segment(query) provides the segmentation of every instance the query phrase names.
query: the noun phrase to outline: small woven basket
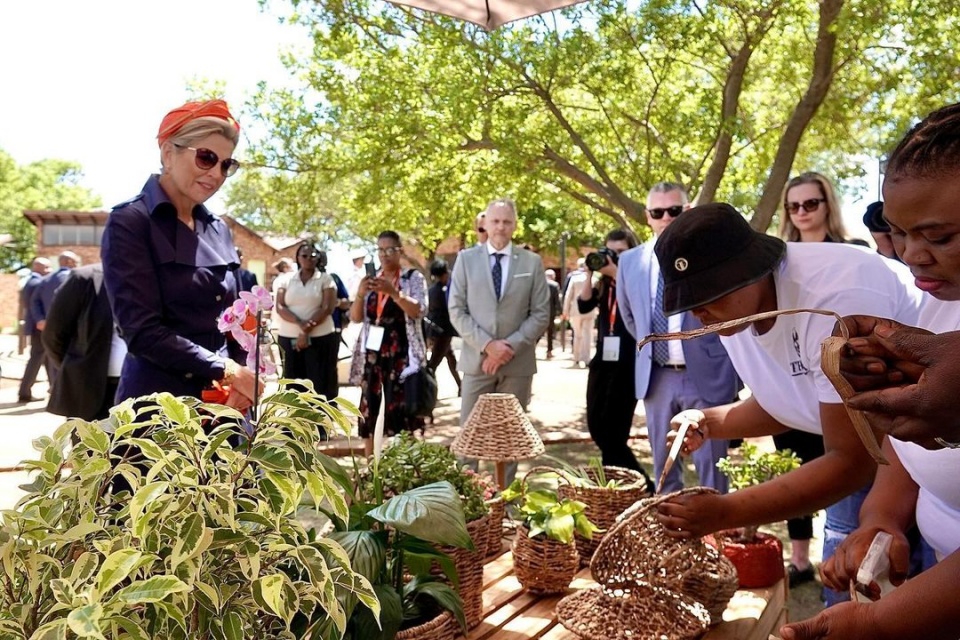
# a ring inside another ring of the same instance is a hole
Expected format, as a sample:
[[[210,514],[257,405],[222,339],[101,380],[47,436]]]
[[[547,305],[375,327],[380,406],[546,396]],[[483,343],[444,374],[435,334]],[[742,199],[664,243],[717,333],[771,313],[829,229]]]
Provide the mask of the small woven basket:
[[[710,615],[701,604],[683,595],[662,587],[640,584],[612,584],[581,590],[560,600],[557,606],[557,617],[563,626],[585,640],[693,640],[702,636],[709,626]]]
[[[618,585],[647,583],[686,595],[703,604],[710,614],[714,623],[720,622],[724,610],[738,587],[737,573],[732,563],[719,552],[699,539],[679,539],[668,536],[656,517],[657,505],[676,496],[716,492],[712,489],[695,487],[671,494],[642,500],[624,512],[616,524],[610,528],[594,555],[590,565],[593,577],[601,585]]]
[[[580,555],[581,566],[588,566],[597,547],[604,536],[604,532],[611,527],[622,512],[639,500],[649,495],[647,476],[639,472],[621,467],[605,466],[602,471],[606,479],[618,481],[616,487],[581,486],[565,472],[557,471],[567,481],[558,486],[559,497],[581,501],[586,504],[585,515],[602,531],[593,533],[592,539],[587,539],[577,534],[577,548]],[[599,481],[596,469],[588,469],[586,473],[595,484]]]
[[[485,503],[490,507],[489,518],[489,524],[486,534],[485,557],[489,557],[497,555],[502,551],[503,529],[503,523],[506,516],[506,512],[505,503],[501,495],[499,495]]]
[[[489,514],[467,523],[467,530],[476,548],[473,552],[459,547],[441,546],[440,550],[451,557],[456,568],[459,583],[456,589],[463,602],[464,614],[469,630],[479,625],[482,619],[483,561],[485,555],[489,525]],[[439,566],[434,565],[430,571],[435,575],[442,575]]]
[[[456,622],[452,614],[448,611],[443,611],[441,614],[423,624],[398,632],[395,637],[396,640],[453,640],[457,637],[458,633]]]
[[[579,557],[575,541],[567,544],[547,538],[545,534],[530,539],[528,527],[518,525],[512,548],[515,574],[520,584],[531,591],[539,593],[560,593],[566,591],[579,569]]]

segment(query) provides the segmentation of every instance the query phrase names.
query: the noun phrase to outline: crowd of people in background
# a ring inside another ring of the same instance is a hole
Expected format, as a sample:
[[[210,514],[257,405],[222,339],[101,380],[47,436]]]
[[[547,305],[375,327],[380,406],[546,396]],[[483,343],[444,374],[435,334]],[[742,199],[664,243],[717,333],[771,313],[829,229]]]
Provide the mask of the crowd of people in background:
[[[693,206],[683,185],[662,181],[648,191],[645,209],[651,237],[641,244],[628,229],[612,229],[562,285],[536,252],[515,242],[518,205],[507,197],[494,200],[472,221],[477,243],[460,251],[452,264],[434,259],[425,273],[410,265],[399,233],[384,229],[376,238],[377,266],[359,251],[345,279],[327,272],[327,253],[308,240],[274,265],[272,330],[278,336],[281,373],[335,402],[341,381],[360,387],[358,432],[372,452],[374,433],[423,432],[430,417],[408,411],[406,380],[424,366],[434,371],[446,360],[461,399],[461,425],[482,393],[512,393],[528,410],[539,340],[546,336],[546,359],[554,358],[557,320],[571,327],[573,367],[587,366],[585,423],[606,464],[645,471],[628,444],[638,401],[643,403],[655,477],[660,477],[680,422],[692,424],[681,449],[692,458],[700,484],[717,491],[671,498],[658,506],[658,517],[672,536],[687,538],[735,527],[789,519],[791,585],[813,579],[811,511],[826,508],[823,576],[828,606],[850,599],[847,587],[876,532],[890,532],[893,583],[935,565],[877,604],[842,604],[807,622],[784,627],[783,638],[955,637],[960,606],[951,594],[960,557],[960,493],[955,482],[960,435],[956,419],[960,309],[960,211],[956,206],[960,171],[960,104],[932,113],[905,136],[888,161],[883,203],[871,204],[863,218],[880,254],[846,235],[834,186],[826,176],[811,171],[797,175],[784,186],[779,238],[752,229],[739,211],[721,202]],[[199,397],[213,384],[225,389],[225,404],[246,412],[256,398],[255,375],[237,342],[218,329],[217,319],[244,292],[258,286],[224,222],[203,205],[240,166],[232,157],[241,128],[221,100],[186,103],[166,114],[157,133],[161,170],[148,178],[138,195],[114,208],[103,232],[102,263],[83,267],[71,251],[60,254],[56,272],[45,258],[35,258],[20,294],[30,350],[18,400],[31,403],[37,374],[45,366],[50,384],[49,410],[65,416],[101,419],[115,402],[160,391]],[[759,313],[798,308],[828,309],[840,314],[854,337],[848,344],[843,373],[859,393],[849,405],[867,410],[874,428],[890,434],[882,446],[892,465],[878,469],[860,442],[838,393],[820,369],[820,342],[835,330],[832,317],[801,314],[756,320],[694,341],[664,340],[636,349],[636,341],[649,334],[687,331]],[[768,483],[731,493],[716,465],[734,439],[772,434],[779,448],[797,452],[804,464]],[[338,380],[338,356],[347,324],[357,324],[348,381]],[[683,488],[682,474],[677,466],[664,478],[665,493]],[[910,565],[911,546],[922,560]]]

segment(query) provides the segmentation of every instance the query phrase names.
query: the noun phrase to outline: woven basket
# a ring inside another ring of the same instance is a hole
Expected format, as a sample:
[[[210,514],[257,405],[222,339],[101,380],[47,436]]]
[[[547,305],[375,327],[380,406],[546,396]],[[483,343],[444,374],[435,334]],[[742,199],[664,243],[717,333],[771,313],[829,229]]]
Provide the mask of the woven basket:
[[[603,531],[594,533],[592,539],[587,539],[577,534],[577,549],[580,554],[581,566],[588,566],[592,557],[604,534],[615,522],[617,516],[637,501],[649,495],[646,476],[639,472],[621,467],[606,466],[602,469],[606,479],[619,481],[617,487],[578,486],[565,472],[558,471],[566,481],[558,486],[559,497],[580,501],[586,504],[585,513],[589,520]],[[597,481],[597,471],[589,468],[586,473],[595,484]]]
[[[396,640],[453,640],[457,637],[458,633],[456,622],[452,614],[448,611],[443,611],[440,615],[421,625],[398,632],[395,637]]]
[[[512,547],[515,574],[521,585],[533,592],[542,593],[560,593],[566,591],[579,569],[579,555],[576,548],[576,543],[565,544],[542,535],[532,538],[528,536],[529,530],[524,526],[518,526]]]
[[[438,547],[441,551],[450,556],[456,568],[459,583],[456,589],[463,602],[464,613],[467,625],[471,629],[479,625],[482,619],[483,560],[485,555],[489,525],[489,514],[467,523],[467,530],[475,547],[474,551],[456,547],[444,546]],[[431,569],[431,573],[438,575],[442,574],[439,566],[435,565]]]
[[[671,494],[642,500],[624,512],[617,523],[609,530],[593,556],[590,566],[593,577],[601,585],[647,583],[686,595],[703,604],[710,614],[714,623],[720,622],[724,610],[738,587],[737,573],[731,562],[714,548],[708,546],[700,539],[679,539],[668,536],[656,518],[657,505],[676,496],[716,492],[711,489],[696,487]]]
[[[501,495],[499,495],[485,503],[490,507],[489,518],[489,525],[487,529],[485,552],[485,557],[489,557],[497,555],[501,552],[502,548],[503,530],[503,523],[506,516],[506,512],[505,503]]]
[[[692,640],[701,637],[709,625],[710,615],[699,602],[665,588],[642,584],[610,585],[581,590],[560,600],[557,606],[557,617],[563,626],[585,640]]]

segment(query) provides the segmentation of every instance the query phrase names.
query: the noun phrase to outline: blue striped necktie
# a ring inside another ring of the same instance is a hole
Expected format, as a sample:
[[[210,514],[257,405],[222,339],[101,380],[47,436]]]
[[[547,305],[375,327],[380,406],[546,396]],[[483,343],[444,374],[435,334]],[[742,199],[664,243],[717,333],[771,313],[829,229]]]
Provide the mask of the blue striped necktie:
[[[501,299],[502,287],[502,271],[501,260],[505,255],[501,253],[494,253],[495,262],[492,268],[492,276],[495,293],[497,300]]]
[[[651,325],[653,333],[667,333],[669,330],[669,324],[667,319],[663,312],[663,304],[664,282],[663,277],[661,272],[658,279],[656,295],[651,320]],[[655,363],[659,365],[667,364],[669,357],[669,347],[667,341],[657,341],[653,343],[653,358]]]

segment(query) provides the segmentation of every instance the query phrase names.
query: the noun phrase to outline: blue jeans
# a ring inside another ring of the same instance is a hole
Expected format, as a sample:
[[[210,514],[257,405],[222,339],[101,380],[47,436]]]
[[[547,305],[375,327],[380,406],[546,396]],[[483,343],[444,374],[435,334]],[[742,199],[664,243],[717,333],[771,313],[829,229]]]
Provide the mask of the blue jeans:
[[[872,485],[871,483],[826,508],[822,559],[824,562],[834,555],[837,548],[847,536],[859,526],[859,514],[862,504]],[[849,591],[836,591],[825,587],[822,592],[822,599],[827,607],[850,600]]]

